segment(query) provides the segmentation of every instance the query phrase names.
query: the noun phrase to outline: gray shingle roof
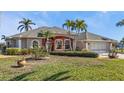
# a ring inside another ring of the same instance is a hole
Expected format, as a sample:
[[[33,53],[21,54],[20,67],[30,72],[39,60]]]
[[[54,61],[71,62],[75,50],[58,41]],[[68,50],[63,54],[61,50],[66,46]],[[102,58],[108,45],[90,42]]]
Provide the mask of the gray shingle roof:
[[[25,38],[31,37],[29,38],[33,37],[37,37],[38,36],[36,35],[42,31],[48,31],[46,30],[53,32],[51,33],[60,34],[67,34],[67,31],[61,28],[57,27],[41,27],[39,28],[25,32],[24,32],[10,36],[10,37],[14,38],[12,37],[20,37],[21,34],[21,37],[27,37]]]
[[[89,32],[87,32],[88,38],[88,40],[110,40],[116,42],[118,41],[113,39],[112,39],[102,36]],[[85,32],[81,33],[80,34],[78,37],[79,40],[85,40]]]
[[[55,27],[49,27],[43,26],[45,27],[40,27],[36,29],[30,30],[31,31],[24,32],[10,36],[11,37],[7,37],[9,38],[12,37],[10,38],[14,38],[18,37],[16,38],[20,37],[20,34],[23,39],[23,37],[26,38],[37,38],[38,33],[40,33],[42,31],[48,31],[46,30],[50,31],[55,34],[59,34],[68,35],[67,31],[61,28],[57,27],[53,26]],[[88,32],[87,31],[88,39],[91,40],[110,40],[116,42],[118,41],[109,38],[98,35]],[[85,33],[83,32],[84,33],[80,33],[80,35],[78,37],[79,40],[85,40]],[[73,34],[74,36],[74,33],[70,33]],[[74,38],[73,35],[72,38]]]

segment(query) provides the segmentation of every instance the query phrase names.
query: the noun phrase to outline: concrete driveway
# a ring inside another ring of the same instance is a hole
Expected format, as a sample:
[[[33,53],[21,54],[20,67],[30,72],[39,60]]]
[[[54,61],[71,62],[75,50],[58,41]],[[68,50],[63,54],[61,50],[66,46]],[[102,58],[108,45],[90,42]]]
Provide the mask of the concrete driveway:
[[[119,58],[120,59],[124,59],[124,54],[118,54]]]
[[[99,53],[99,58],[108,58],[108,53]],[[117,54],[119,59],[124,59],[124,54],[121,54],[119,53]]]

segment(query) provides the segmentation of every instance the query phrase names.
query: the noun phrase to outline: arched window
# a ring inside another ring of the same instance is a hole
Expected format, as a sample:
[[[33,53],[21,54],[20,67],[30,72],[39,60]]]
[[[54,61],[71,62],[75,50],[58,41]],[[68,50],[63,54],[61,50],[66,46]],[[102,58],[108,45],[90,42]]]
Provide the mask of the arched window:
[[[61,39],[57,39],[55,43],[56,45],[56,49],[62,49],[63,41]]]
[[[39,45],[38,41],[34,40],[32,43],[32,47],[34,48],[39,46]]]

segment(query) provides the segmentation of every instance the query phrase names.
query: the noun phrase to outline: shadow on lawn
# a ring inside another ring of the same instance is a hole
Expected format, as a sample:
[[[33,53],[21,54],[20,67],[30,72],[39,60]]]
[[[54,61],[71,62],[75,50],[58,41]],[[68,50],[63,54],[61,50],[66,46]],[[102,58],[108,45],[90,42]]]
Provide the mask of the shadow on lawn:
[[[24,66],[10,66],[13,68],[22,68]]]
[[[22,79],[29,75],[35,72],[27,72],[29,73],[25,73],[15,77],[9,80],[12,81],[27,81],[27,79],[23,79],[25,80]]]
[[[64,71],[62,72],[61,72],[54,74],[51,76],[42,80],[47,81],[59,81],[66,80],[72,76],[64,76],[63,78],[63,75],[65,75],[69,73],[69,71]]]

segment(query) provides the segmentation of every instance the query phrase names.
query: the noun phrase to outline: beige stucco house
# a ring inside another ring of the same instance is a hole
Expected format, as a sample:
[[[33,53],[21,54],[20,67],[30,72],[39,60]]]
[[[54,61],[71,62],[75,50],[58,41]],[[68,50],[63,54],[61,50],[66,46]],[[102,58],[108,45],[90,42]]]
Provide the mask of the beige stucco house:
[[[76,33],[71,33],[71,35],[68,35],[67,31],[61,28],[57,27],[41,27],[30,31],[24,32],[14,35],[7,37],[6,41],[7,47],[25,48],[33,48],[34,45],[37,45],[43,47],[45,46],[46,40],[44,37],[38,37],[38,33],[40,33],[44,31],[52,31],[50,32],[54,33],[54,37],[50,38],[49,40],[49,44],[51,47],[51,51],[58,51],[71,50],[69,49],[74,50],[78,49],[79,50],[86,49],[97,52],[106,52],[110,50],[116,46],[117,42],[118,41],[102,36],[98,35],[88,32],[87,33],[87,39],[85,39],[85,33],[83,32],[78,35],[74,34]]]

